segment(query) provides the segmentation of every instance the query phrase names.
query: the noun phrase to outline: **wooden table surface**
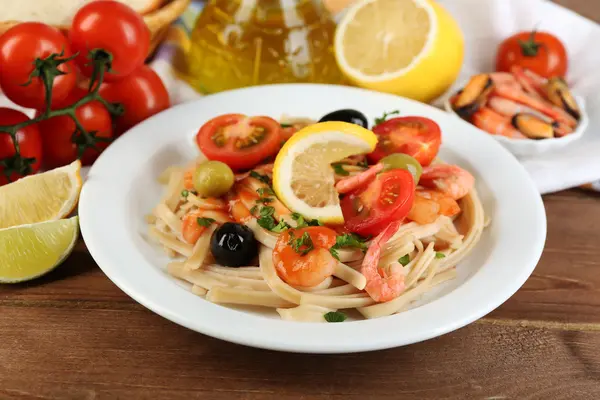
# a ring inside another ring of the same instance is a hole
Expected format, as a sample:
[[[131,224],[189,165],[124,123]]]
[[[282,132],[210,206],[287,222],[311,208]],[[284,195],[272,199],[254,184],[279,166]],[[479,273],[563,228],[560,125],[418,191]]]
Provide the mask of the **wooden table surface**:
[[[0,287],[0,399],[143,399],[308,399],[380,399],[401,398],[426,399],[600,399],[600,239],[600,195],[574,190],[545,196],[544,200],[548,217],[548,237],[544,255],[530,279],[511,299],[486,317],[458,331],[418,344],[390,350],[359,354],[330,356],[289,354],[259,350],[231,344],[204,336],[165,320],[133,301],[106,278],[81,244],[64,265],[44,278],[27,284]],[[600,20],[600,1],[562,0],[560,2],[595,20]]]

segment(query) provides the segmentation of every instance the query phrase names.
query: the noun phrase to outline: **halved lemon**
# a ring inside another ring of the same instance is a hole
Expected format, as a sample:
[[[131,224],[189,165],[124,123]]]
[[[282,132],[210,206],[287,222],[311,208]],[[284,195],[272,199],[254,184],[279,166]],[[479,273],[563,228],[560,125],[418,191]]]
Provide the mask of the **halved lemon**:
[[[370,89],[392,93],[424,102],[429,102],[444,93],[456,79],[462,66],[464,51],[464,39],[458,25],[449,13],[435,1],[429,0],[360,0],[349,9],[337,27],[334,46],[337,63],[344,74],[356,85]]]
[[[26,281],[41,276],[58,266],[71,252],[78,238],[78,216],[73,218],[28,225],[24,225],[10,228],[0,229],[0,283],[14,283]]]
[[[337,192],[335,188],[334,172],[331,164],[350,156],[369,153],[375,149],[377,139],[374,133],[357,125],[343,122],[324,122],[309,126],[299,131],[290,138],[277,155],[274,165],[273,174],[273,187],[278,197],[290,210],[301,214],[312,219],[317,219],[323,223],[340,224],[344,222]]]
[[[81,174],[81,162],[77,160],[69,165],[39,174],[26,177],[7,185],[0,187],[0,229],[19,225],[36,223],[64,218],[71,213],[77,204],[82,185]]]

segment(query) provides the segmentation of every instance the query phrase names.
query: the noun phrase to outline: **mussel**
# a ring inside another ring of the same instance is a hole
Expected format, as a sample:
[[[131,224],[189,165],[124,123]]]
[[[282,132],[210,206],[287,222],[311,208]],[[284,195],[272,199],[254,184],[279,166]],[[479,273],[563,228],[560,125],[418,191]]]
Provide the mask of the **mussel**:
[[[528,138],[535,139],[546,139],[554,137],[554,131],[555,127],[553,123],[548,123],[534,115],[525,113],[514,114],[512,121],[512,125]]]
[[[480,74],[472,77],[468,84],[459,92],[454,100],[453,105],[454,109],[458,115],[468,120],[480,107],[484,105],[489,95],[493,88],[493,83],[491,77],[486,74]]]
[[[555,105],[562,108],[579,121],[581,115],[581,111],[575,99],[565,81],[559,77],[555,77],[550,79],[549,79],[544,88],[548,99]]]

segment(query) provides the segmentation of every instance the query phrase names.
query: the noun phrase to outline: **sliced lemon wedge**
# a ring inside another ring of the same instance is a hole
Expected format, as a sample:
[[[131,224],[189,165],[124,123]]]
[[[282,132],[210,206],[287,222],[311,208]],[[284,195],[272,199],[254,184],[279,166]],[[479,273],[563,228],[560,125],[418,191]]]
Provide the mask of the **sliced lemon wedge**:
[[[334,46],[337,63],[344,74],[358,86],[385,92],[393,93],[424,102],[429,102],[444,93],[456,79],[462,66],[464,51],[464,39],[459,27],[452,17],[443,7],[433,0],[360,0],[351,6],[338,25],[335,37]]]
[[[350,156],[369,153],[375,149],[377,139],[374,133],[357,125],[343,122],[324,122],[309,126],[299,131],[290,138],[277,155],[274,165],[273,174],[273,187],[278,197],[291,211],[299,213],[306,217],[330,224],[340,224],[344,222],[337,191],[335,189],[335,175],[331,164]]]
[[[60,264],[71,252],[78,238],[78,216],[73,218],[28,225],[23,225],[10,228],[0,229],[0,283],[14,283],[26,281],[40,276],[50,271]]]
[[[77,160],[69,165],[39,174],[26,177],[7,185],[0,187],[0,229],[20,225],[60,219],[65,217],[71,213],[77,204],[82,185],[81,174],[81,163]]]

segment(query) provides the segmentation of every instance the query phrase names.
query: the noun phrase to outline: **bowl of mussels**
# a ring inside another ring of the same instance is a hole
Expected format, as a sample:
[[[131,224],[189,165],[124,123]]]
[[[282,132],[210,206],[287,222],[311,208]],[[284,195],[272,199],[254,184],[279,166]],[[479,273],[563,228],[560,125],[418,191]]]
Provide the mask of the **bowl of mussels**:
[[[447,100],[445,106],[446,110],[474,125],[481,130],[491,135],[514,155],[520,157],[532,156],[559,149],[581,137],[589,124],[583,97],[573,95],[564,79],[557,77],[546,79],[526,69],[514,67],[511,72],[498,72],[474,75],[461,89]]]

